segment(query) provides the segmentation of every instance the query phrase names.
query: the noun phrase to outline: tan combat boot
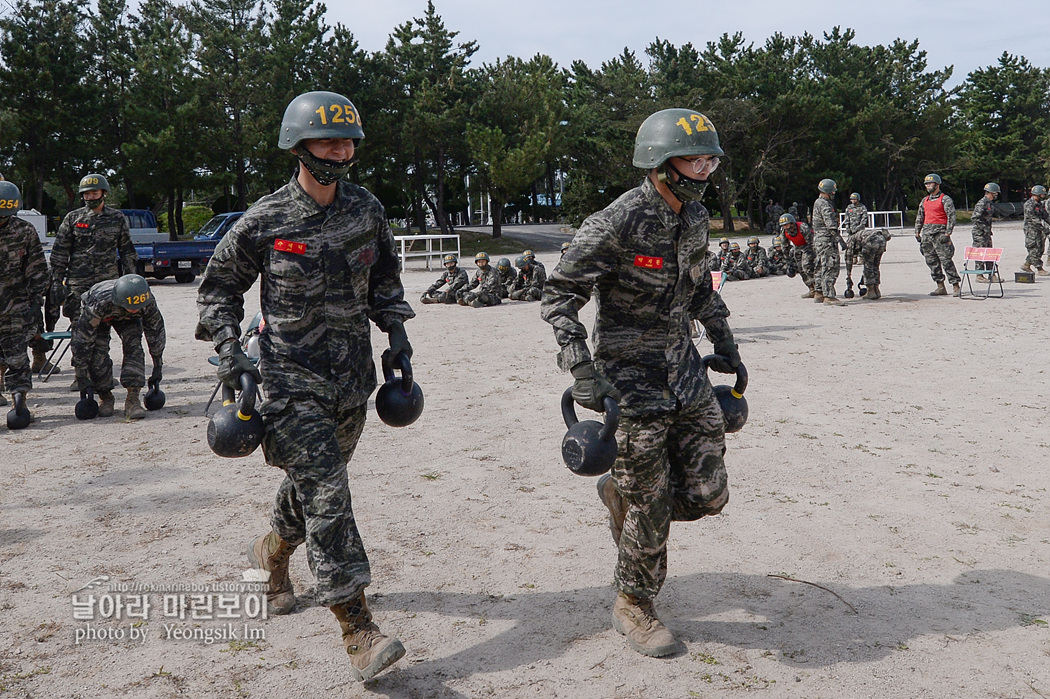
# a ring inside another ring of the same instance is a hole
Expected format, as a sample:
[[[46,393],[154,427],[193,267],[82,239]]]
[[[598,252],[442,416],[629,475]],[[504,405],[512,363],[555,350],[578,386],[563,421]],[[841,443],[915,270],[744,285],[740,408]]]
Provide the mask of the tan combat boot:
[[[609,523],[614,542],[618,547],[627,511],[627,504],[617,489],[611,473],[606,473],[598,479],[597,488],[600,499],[609,511]]]
[[[978,275],[976,279],[977,283],[990,283],[990,279],[988,275]]]
[[[952,297],[960,297],[961,293],[961,283],[953,283],[953,290]]]
[[[288,571],[289,559],[296,547],[286,542],[276,532],[272,531],[248,543],[247,556],[252,568],[268,572],[267,606],[270,614],[281,615],[290,613],[294,607],[296,602],[293,588]]]
[[[878,300],[881,296],[878,284],[873,284],[868,286],[868,290],[864,297],[865,299],[870,300]]]
[[[1036,274],[1040,276],[1046,276],[1050,275],[1050,272],[1048,272],[1042,267],[1040,267],[1036,269]]]
[[[822,303],[824,299],[824,294],[820,291],[815,291],[813,297],[815,303]]]
[[[813,285],[809,285],[809,291],[800,296],[802,297],[800,298],[813,298],[815,294],[815,290]]]
[[[330,607],[338,620],[341,628],[343,644],[350,658],[352,675],[359,681],[367,681],[404,656],[406,651],[401,642],[396,638],[383,635],[374,623],[362,592],[358,598],[348,602]]]
[[[140,387],[132,387],[127,389],[127,395],[124,408],[125,418],[129,420],[136,420],[146,418],[146,412],[141,403],[140,396]]]
[[[825,305],[838,306],[843,306],[847,304],[836,297],[826,297],[822,300]]]
[[[1028,262],[1026,262],[1021,265],[1021,269],[1024,271],[1030,272],[1033,270]]]
[[[943,281],[938,282],[937,288],[933,291],[928,294],[934,296],[940,296],[947,295],[947,291]]]
[[[100,405],[98,415],[100,417],[109,417],[113,415],[115,402],[112,390],[101,390],[98,395]]]
[[[993,273],[990,277],[990,283],[1002,283],[1002,281],[1000,277],[997,273]]]
[[[62,369],[48,362],[46,352],[38,350],[33,350],[33,361],[31,367],[32,374],[39,374],[43,373],[52,374],[61,373]]]
[[[679,646],[674,636],[658,618],[652,600],[635,597],[619,592],[613,608],[613,626],[617,631],[626,636],[629,645],[638,652],[649,657],[664,657],[672,654],[678,650]]]

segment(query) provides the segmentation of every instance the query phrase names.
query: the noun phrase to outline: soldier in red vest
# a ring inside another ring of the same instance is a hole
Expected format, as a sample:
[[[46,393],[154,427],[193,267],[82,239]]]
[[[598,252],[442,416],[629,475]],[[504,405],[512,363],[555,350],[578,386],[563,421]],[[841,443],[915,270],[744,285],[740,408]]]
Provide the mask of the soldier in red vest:
[[[945,284],[945,275],[953,287],[953,296],[959,297],[961,278],[952,259],[955,249],[951,237],[956,221],[956,214],[953,200],[941,191],[942,178],[936,174],[930,174],[925,177],[924,185],[929,194],[919,203],[915,226],[915,236],[925,260],[931,271],[931,277],[938,287],[929,294],[935,296],[947,295]]]

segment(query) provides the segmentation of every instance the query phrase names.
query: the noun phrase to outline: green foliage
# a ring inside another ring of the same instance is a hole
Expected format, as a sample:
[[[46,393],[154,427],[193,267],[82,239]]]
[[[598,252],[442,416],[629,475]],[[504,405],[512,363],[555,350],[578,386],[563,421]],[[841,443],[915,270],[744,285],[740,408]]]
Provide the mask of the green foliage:
[[[192,231],[199,231],[202,226],[215,215],[210,207],[200,206],[187,206],[182,208],[182,219],[187,235]],[[168,213],[163,213],[157,217],[158,219],[158,229],[162,232],[171,232],[168,223],[170,219]]]

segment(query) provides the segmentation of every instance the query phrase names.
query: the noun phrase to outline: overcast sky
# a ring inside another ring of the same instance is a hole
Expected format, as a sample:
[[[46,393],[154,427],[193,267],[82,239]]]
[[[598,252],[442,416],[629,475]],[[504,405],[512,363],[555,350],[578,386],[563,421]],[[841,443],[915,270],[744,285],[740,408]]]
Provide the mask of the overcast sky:
[[[895,38],[918,39],[927,56],[929,70],[954,65],[952,85],[960,83],[971,70],[995,64],[1003,51],[1024,56],[1036,66],[1050,67],[1050,2],[978,2],[974,0],[875,0],[868,2],[833,0],[792,2],[759,0],[648,2],[625,0],[528,0],[513,2],[502,0],[435,0],[435,7],[448,29],[460,32],[459,41],[476,40],[480,47],[473,60],[479,65],[509,55],[525,58],[544,52],[565,68],[577,58],[596,68],[628,47],[645,63],[644,50],[657,36],[679,46],[688,42],[699,48],[727,33],[742,32],[746,40],[760,46],[774,32],[797,36],[807,31],[818,37],[836,25],[856,30],[856,43],[865,45],[890,44]],[[327,0],[329,24],[341,23],[349,27],[364,50],[382,50],[393,27],[426,13],[427,0]]]

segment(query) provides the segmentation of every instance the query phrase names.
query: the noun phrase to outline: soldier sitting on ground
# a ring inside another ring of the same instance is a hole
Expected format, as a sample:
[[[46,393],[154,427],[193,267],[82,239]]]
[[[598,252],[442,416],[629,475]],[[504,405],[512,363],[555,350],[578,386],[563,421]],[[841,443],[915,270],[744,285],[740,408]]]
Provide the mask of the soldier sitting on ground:
[[[443,264],[446,270],[421,298],[421,302],[428,304],[440,303],[453,304],[457,302],[457,292],[467,286],[469,279],[466,271],[458,268],[458,257],[454,254],[446,254],[443,259]],[[448,288],[442,292],[438,290],[447,284]]]
[[[146,384],[144,356],[141,341],[145,333],[153,365],[150,381],[161,381],[162,357],[166,342],[164,321],[146,280],[137,274],[127,274],[118,279],[99,282],[81,296],[79,321],[73,326],[71,343],[74,364],[83,391],[90,387],[100,399],[99,417],[108,417],[114,413],[113,378],[113,364],[109,353],[111,328],[117,331],[122,343],[123,355],[120,384],[127,389],[125,416],[128,420],[142,419],[146,414],[140,400],[140,390]]]
[[[547,277],[544,266],[536,260],[532,250],[525,250],[521,257],[521,266],[509,296],[511,300],[537,301],[542,298],[542,291]]]
[[[505,257],[499,259],[496,269],[500,287],[499,291],[501,299],[507,299],[515,281],[516,275],[509,259]]]
[[[745,255],[747,263],[753,272],[754,277],[758,278],[768,276],[770,273],[768,258],[765,251],[760,245],[760,241],[757,236],[753,236],[748,239],[748,250]]]
[[[746,257],[742,252],[738,243],[734,242],[730,245],[730,251],[727,259],[728,261],[724,269],[728,280],[745,280],[750,279],[754,276],[754,272],[748,263]]]
[[[475,263],[478,268],[473,279],[468,286],[459,291],[457,300],[460,305],[477,308],[501,304],[499,273],[489,265],[489,256],[484,252],[480,252],[475,255]]]
[[[784,239],[779,235],[774,238],[771,246],[767,250],[767,258],[769,265],[769,276],[777,276],[787,274],[790,262],[790,260],[784,249]]]

